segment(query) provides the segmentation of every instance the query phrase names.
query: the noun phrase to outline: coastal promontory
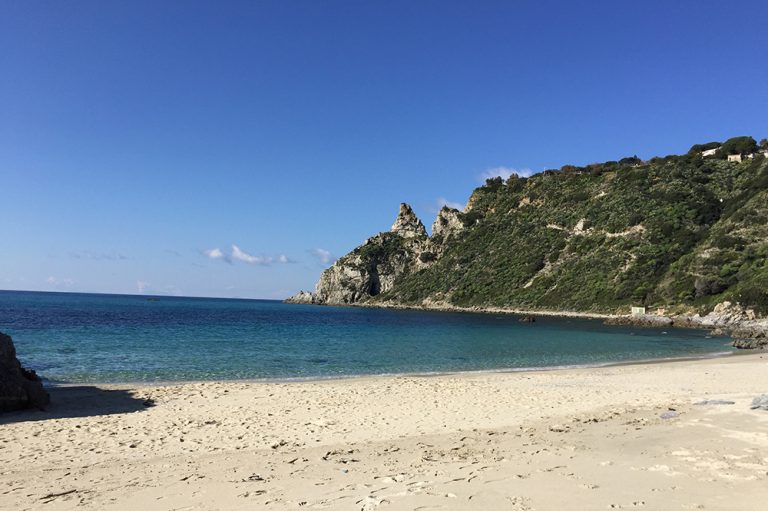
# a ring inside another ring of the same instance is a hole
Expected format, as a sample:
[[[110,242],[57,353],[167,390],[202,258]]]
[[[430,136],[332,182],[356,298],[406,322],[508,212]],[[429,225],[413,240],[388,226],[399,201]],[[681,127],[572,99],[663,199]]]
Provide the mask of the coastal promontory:
[[[287,301],[299,303],[477,309],[489,308],[627,314],[633,305],[668,315],[681,314],[707,316],[718,304],[731,303],[758,319],[768,312],[768,162],[765,151],[750,137],[737,137],[725,142],[693,146],[687,153],[643,160],[635,156],[584,166],[567,165],[526,177],[492,178],[473,191],[463,211],[443,207],[436,216],[430,236],[409,205],[403,203],[391,229],[371,237],[323,272],[313,292],[301,292]]]

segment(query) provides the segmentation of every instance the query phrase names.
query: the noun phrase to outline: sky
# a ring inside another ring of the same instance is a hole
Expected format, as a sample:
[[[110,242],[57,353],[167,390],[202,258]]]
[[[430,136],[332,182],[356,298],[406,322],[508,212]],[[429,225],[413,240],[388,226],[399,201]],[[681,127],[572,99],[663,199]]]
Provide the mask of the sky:
[[[763,1],[588,1],[248,1],[204,2],[3,0],[0,4],[0,289],[262,298],[283,298],[302,289],[312,289],[322,270],[369,237],[392,226],[400,202],[409,202],[428,228],[442,203],[460,207],[487,175],[524,173],[638,155],[642,158],[686,152],[691,145],[741,135],[768,137],[768,3]]]

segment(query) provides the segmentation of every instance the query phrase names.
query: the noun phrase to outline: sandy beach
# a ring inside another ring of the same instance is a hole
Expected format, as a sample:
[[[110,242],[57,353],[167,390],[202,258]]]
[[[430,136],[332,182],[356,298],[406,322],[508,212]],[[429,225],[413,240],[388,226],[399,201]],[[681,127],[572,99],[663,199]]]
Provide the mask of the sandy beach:
[[[156,386],[71,386],[52,389],[53,403],[46,412],[20,412],[0,415],[0,509],[148,509],[171,510],[202,509],[500,509],[523,510],[586,509],[763,509],[768,499],[768,411],[749,409],[753,397],[768,392],[768,355],[754,354],[704,360],[537,372],[465,374],[424,377],[409,376],[289,383],[198,383]],[[734,404],[695,404],[705,400],[726,400]]]

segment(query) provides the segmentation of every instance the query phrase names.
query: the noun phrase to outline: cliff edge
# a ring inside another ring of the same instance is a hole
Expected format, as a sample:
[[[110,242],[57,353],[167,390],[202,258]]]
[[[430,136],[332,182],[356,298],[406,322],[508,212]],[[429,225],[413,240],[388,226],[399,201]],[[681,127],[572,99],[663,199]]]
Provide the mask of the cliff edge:
[[[429,240],[425,227],[415,214],[409,204],[401,203],[398,215],[389,232],[382,232],[370,238],[350,253],[339,259],[321,275],[314,292],[301,291],[285,301],[289,303],[304,303],[338,305],[357,303],[391,290],[398,278],[418,265],[419,258],[427,249]]]

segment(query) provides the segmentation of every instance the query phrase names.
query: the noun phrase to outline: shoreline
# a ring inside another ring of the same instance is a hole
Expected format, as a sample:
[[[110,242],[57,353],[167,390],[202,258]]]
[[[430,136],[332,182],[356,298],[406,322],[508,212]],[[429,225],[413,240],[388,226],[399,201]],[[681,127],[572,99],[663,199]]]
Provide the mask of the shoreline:
[[[657,308],[655,313],[645,313],[640,315],[560,310],[532,310],[500,307],[482,306],[462,307],[448,304],[444,302],[415,305],[407,305],[388,302],[363,302],[338,304],[320,303],[295,300],[291,297],[281,303],[296,305],[313,305],[335,307],[355,307],[375,309],[409,310],[427,312],[467,313],[509,315],[525,317],[548,317],[602,320],[605,326],[632,326],[646,328],[658,328],[706,330],[718,332],[731,337],[733,347],[750,350],[765,348],[768,344],[768,317],[756,317],[753,310],[746,310],[739,305],[728,302],[717,304],[711,312],[704,316],[689,313],[669,314],[662,308]]]
[[[761,351],[743,350],[709,352],[696,356],[666,357],[619,361],[591,364],[580,364],[536,367],[504,368],[446,371],[340,375],[324,377],[318,376],[253,379],[238,379],[184,380],[152,381],[98,382],[52,382],[48,380],[43,381],[46,389],[92,386],[103,388],[144,388],[178,386],[215,383],[220,384],[293,384],[333,382],[346,382],[362,380],[408,378],[459,377],[463,376],[524,373],[525,374],[550,373],[618,367],[627,367],[676,363],[737,357],[760,355]]]
[[[514,315],[593,319],[604,319],[625,317],[625,315],[608,313],[552,310],[532,310],[498,307],[483,307],[479,306],[463,307],[447,304],[413,305],[397,304],[389,302],[383,302],[373,303],[369,302],[343,303],[316,303],[293,301],[289,298],[282,300],[282,303],[293,305],[309,305],[333,307],[352,307],[378,309],[409,310],[431,312],[464,313],[493,314],[503,314]]]

